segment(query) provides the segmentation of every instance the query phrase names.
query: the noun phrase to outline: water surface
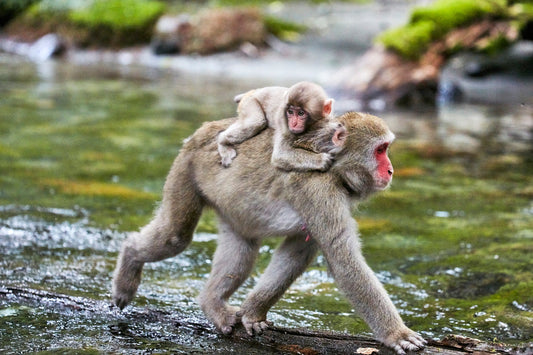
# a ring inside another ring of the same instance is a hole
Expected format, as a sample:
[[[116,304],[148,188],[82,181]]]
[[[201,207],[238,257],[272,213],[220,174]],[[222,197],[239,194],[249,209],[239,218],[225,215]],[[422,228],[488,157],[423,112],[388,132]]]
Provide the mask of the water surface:
[[[169,71],[119,66],[76,66],[54,61],[36,64],[1,54],[0,63],[0,287],[26,287],[100,301],[109,301],[111,280],[119,246],[128,231],[136,230],[149,221],[169,168],[184,139],[206,121],[232,116],[235,111],[232,96],[255,86],[280,84],[247,80],[227,80],[190,76]],[[439,338],[451,333],[511,343],[533,342],[533,212],[532,159],[533,108],[525,104],[501,107],[464,104],[432,110],[381,113],[398,137],[390,151],[396,174],[391,189],[363,204],[353,212],[360,225],[366,259],[385,286],[407,324],[427,337]],[[166,323],[128,324],[128,315],[105,309],[101,314],[71,311],[56,312],[43,305],[35,305],[0,296],[0,351],[10,353],[67,349],[83,352],[114,351],[210,352],[222,349],[218,338],[190,334]],[[191,247],[177,257],[148,265],[131,310],[153,309],[166,312],[178,311],[194,319],[203,317],[195,300],[210,270],[210,260],[216,245],[216,223],[211,212],[203,216]],[[280,325],[370,335],[369,330],[335,286],[320,255],[269,313],[269,319]],[[279,240],[266,241],[252,276],[231,300],[238,305],[255,283]]]

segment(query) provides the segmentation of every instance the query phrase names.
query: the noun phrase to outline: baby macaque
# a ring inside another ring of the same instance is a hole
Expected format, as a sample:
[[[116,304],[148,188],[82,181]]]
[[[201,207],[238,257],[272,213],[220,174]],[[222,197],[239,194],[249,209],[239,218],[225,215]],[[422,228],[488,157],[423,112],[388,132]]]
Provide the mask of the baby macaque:
[[[330,167],[333,157],[336,151],[320,152],[303,148],[293,144],[299,135],[310,131],[329,123],[333,108],[333,99],[328,98],[323,88],[316,84],[309,82],[300,82],[290,87],[266,87],[250,91],[236,96],[235,101],[239,103],[238,110],[238,119],[225,130],[218,135],[217,142],[222,165],[227,168],[236,156],[236,152],[233,146],[242,142],[254,136],[268,126],[274,129],[274,147],[271,159],[273,165],[284,170],[308,171],[313,170],[325,171]],[[337,128],[335,124],[331,123],[332,131]]]

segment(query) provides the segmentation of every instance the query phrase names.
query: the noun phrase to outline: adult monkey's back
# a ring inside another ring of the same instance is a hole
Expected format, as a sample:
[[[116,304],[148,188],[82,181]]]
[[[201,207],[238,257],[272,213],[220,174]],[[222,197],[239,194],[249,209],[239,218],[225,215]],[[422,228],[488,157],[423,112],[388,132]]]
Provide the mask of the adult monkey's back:
[[[237,322],[241,320],[249,334],[259,333],[268,326],[266,319],[267,312],[312,260],[320,247],[338,285],[372,329],[377,338],[400,353],[422,348],[425,342],[419,335],[406,327],[383,287],[367,265],[361,253],[356,223],[351,216],[351,205],[372,193],[386,188],[391,181],[393,170],[386,151],[394,136],[382,120],[374,116],[354,113],[348,113],[338,118],[346,130],[340,129],[333,134],[311,135],[301,138],[313,141],[301,144],[317,144],[316,140],[326,140],[319,143],[342,145],[335,162],[328,172],[284,172],[271,167],[270,160],[272,149],[272,131],[268,129],[239,146],[240,154],[227,169],[220,165],[215,136],[230,124],[231,120],[216,121],[204,124],[187,142],[174,162],[166,181],[161,204],[153,220],[138,233],[133,233],[125,240],[118,260],[113,283],[113,299],[121,309],[132,300],[140,281],[143,264],[177,255],[187,247],[204,207],[213,207],[220,218],[218,246],[213,259],[211,274],[199,298],[204,313],[224,333],[230,333]],[[227,300],[249,275],[263,237],[288,236],[273,255],[270,264],[240,308],[229,306]]]

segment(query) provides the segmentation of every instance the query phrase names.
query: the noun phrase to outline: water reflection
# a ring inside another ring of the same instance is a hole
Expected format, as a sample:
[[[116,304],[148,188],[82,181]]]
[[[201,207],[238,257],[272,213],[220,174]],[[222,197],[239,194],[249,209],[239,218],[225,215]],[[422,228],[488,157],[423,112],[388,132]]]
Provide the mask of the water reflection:
[[[519,104],[512,106],[497,106],[466,103],[457,103],[443,106],[434,111],[411,112],[413,111],[386,112],[378,114],[384,117],[396,135],[403,139],[415,140],[422,143],[439,145],[451,151],[468,153],[481,156],[511,153],[528,153],[533,149],[533,105]]]
[[[458,104],[456,105],[448,105],[440,108],[438,117],[439,123],[437,130],[438,136],[446,148],[456,151],[462,151],[471,153],[488,152],[496,154],[531,151],[533,139],[533,106],[524,104],[509,107],[501,106],[484,106],[469,104]]]

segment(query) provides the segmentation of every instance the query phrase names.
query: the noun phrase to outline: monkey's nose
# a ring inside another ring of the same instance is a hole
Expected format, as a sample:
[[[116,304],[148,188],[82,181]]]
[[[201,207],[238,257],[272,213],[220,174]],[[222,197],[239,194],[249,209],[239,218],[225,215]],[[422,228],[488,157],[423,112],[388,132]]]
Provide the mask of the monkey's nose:
[[[387,171],[390,176],[394,175],[393,174],[393,171],[394,170],[390,169]]]

